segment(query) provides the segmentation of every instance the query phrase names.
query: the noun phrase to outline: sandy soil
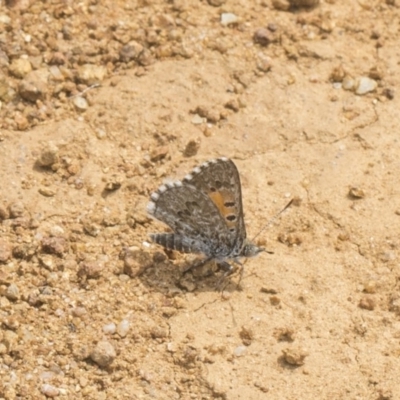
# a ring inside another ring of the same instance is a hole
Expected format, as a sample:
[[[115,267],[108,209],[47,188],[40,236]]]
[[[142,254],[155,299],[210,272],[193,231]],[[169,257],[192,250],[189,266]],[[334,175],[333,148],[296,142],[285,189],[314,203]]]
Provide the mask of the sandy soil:
[[[21,0],[1,3],[0,14],[0,140],[0,399],[229,399],[348,399],[379,400],[400,399],[400,299],[399,288],[400,188],[399,109],[399,1],[324,0],[313,8],[287,8],[289,1],[132,1],[32,2]],[[251,238],[292,198],[298,200],[257,239],[274,253],[247,260],[242,281],[234,274],[222,292],[216,287],[222,272],[195,271],[183,279],[180,272],[194,257],[164,251],[148,241],[148,234],[165,230],[164,226],[145,215],[149,195],[165,180],[181,178],[200,162],[222,156],[233,159],[241,174],[246,225]]]

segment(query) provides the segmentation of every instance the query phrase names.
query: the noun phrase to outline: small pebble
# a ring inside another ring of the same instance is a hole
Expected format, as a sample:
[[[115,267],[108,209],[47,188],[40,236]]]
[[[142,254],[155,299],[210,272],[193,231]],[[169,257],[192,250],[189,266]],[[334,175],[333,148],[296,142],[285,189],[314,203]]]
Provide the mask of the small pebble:
[[[236,347],[234,351],[234,356],[237,357],[241,357],[245,355],[247,351],[247,347],[243,345]]]
[[[57,191],[49,187],[42,187],[44,188],[39,188],[38,191],[42,196],[47,197],[52,197],[56,195]]]
[[[58,163],[59,161],[59,150],[57,146],[56,146],[52,143],[48,143],[46,147],[42,150],[40,155],[37,161],[41,166],[46,167],[50,167],[54,164]]]
[[[359,95],[363,95],[376,90],[377,86],[377,82],[375,80],[368,77],[360,77],[357,81],[356,79],[355,88],[355,93]]]
[[[361,199],[365,197],[365,193],[362,189],[355,187],[351,187],[349,191],[349,196],[352,198],[357,199]]]
[[[77,75],[78,80],[83,83],[87,85],[92,85],[97,83],[103,81],[106,76],[107,72],[107,68],[101,65],[88,64],[84,64],[78,68]]]
[[[373,298],[368,296],[365,296],[360,299],[359,306],[361,309],[370,310],[368,311],[373,311],[375,307],[375,302]]]
[[[10,218],[16,218],[20,217],[24,214],[25,208],[22,202],[16,202],[11,204],[10,204],[9,208]]]
[[[221,16],[221,24],[226,26],[232,24],[236,23],[238,22],[238,18],[235,14],[231,13],[222,13]]]
[[[351,76],[347,75],[343,77],[342,82],[342,88],[346,90],[353,90],[353,89],[355,85],[355,81]]]
[[[19,290],[17,286],[13,283],[11,283],[6,290],[5,296],[6,296],[8,300],[15,301],[19,299]]]
[[[195,114],[192,119],[191,121],[193,125],[199,125],[204,123],[205,122],[205,118],[202,118],[200,115],[196,114]]]
[[[274,40],[273,33],[267,29],[265,28],[260,28],[255,31],[253,38],[254,42],[261,45],[262,46],[267,46]]]
[[[215,7],[218,7],[222,5],[227,1],[225,0],[208,0],[208,4]]]
[[[241,338],[243,343],[245,346],[249,346],[253,340],[254,338],[254,333],[252,329],[247,326],[242,326],[242,328],[240,332],[239,333],[240,338]]]
[[[289,364],[292,365],[296,366],[300,366],[304,364],[305,357],[307,357],[309,353],[302,348],[296,347],[290,347],[282,350],[284,360]]]
[[[59,256],[63,255],[68,249],[69,248],[68,243],[65,238],[59,237],[44,237],[42,240],[42,250],[46,253],[51,254],[55,254]]]
[[[105,334],[114,334],[116,331],[116,327],[115,323],[111,323],[104,325],[102,329]]]
[[[123,338],[124,337],[126,336],[128,332],[130,327],[130,323],[128,320],[124,319],[118,324],[117,328],[117,332],[119,336]]]
[[[32,71],[32,67],[31,64],[28,59],[23,58],[19,58],[12,61],[11,66],[10,64],[9,70],[11,74],[18,78],[24,78],[28,73]]]
[[[84,111],[88,109],[88,104],[87,100],[83,97],[81,96],[77,96],[73,98],[73,103],[75,107],[78,111]]]
[[[106,341],[100,341],[92,351],[90,355],[90,358],[97,364],[101,367],[106,367],[110,365],[114,360],[116,357],[116,352],[113,346],[110,342]]]
[[[183,152],[183,155],[186,157],[191,157],[195,156],[198,152],[200,148],[201,140],[199,139],[192,139],[187,143],[185,148]]]
[[[289,0],[290,3],[292,7],[305,7],[303,8],[313,7],[317,6],[319,4],[320,0]]]
[[[8,242],[3,239],[0,238],[0,263],[6,263],[11,257],[12,253],[11,248]]]
[[[104,266],[102,262],[90,261],[85,261],[80,264],[80,268],[78,272],[78,276],[80,277],[84,277],[88,279],[98,279],[101,275],[102,272],[104,268]]]
[[[43,384],[41,388],[41,391],[45,396],[53,398],[58,396],[60,392],[59,393],[59,389],[52,385],[48,384]]]

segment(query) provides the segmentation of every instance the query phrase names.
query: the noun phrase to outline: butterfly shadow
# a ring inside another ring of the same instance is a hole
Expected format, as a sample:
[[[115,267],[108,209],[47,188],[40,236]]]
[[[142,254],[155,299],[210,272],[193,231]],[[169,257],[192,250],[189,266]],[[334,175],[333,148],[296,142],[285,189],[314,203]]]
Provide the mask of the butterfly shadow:
[[[240,272],[227,275],[226,272],[217,266],[214,261],[210,261],[194,268],[189,268],[193,265],[193,261],[189,261],[172,259],[167,256],[168,252],[156,252],[153,256],[153,262],[143,270],[139,277],[144,284],[165,294],[170,294],[176,292],[232,292],[241,290],[240,282],[241,278]]]

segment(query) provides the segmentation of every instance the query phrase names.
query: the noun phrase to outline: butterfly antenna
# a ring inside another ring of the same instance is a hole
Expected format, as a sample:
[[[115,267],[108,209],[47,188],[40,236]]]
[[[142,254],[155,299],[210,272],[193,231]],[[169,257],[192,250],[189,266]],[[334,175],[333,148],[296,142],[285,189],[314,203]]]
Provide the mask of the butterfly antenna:
[[[253,237],[252,241],[254,242],[255,239],[267,228],[284,212],[293,204],[294,200],[295,199],[291,199],[286,205],[283,209],[282,209],[265,224],[257,234]]]

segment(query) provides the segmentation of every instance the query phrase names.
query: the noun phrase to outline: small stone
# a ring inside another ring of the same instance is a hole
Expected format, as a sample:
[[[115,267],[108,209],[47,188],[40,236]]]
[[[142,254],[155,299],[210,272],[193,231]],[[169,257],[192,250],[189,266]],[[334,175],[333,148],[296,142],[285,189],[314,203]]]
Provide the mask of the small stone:
[[[340,66],[336,66],[332,71],[330,75],[330,80],[333,82],[342,82],[345,76],[345,71],[342,65],[338,65]]]
[[[101,227],[97,224],[93,222],[85,222],[84,225],[84,232],[93,237],[99,236],[98,235],[101,231]]]
[[[372,294],[376,293],[377,284],[376,281],[369,281],[364,284],[364,288],[363,291],[367,293]]]
[[[225,4],[226,0],[208,0],[208,4],[215,7],[219,7],[224,4]]]
[[[359,303],[359,307],[366,310],[373,311],[375,307],[375,302],[373,298],[369,296],[365,296],[361,298]]]
[[[355,88],[355,93],[358,95],[362,95],[375,91],[377,87],[377,83],[375,80],[368,77],[361,77],[356,81]]]
[[[237,357],[241,357],[245,355],[247,351],[247,347],[245,346],[239,346],[235,348],[234,352],[234,356]]]
[[[167,155],[169,151],[169,150],[168,146],[159,146],[152,151],[150,155],[150,160],[153,162],[157,162],[165,158]]]
[[[195,114],[192,119],[191,121],[193,125],[199,125],[204,123],[205,122],[205,118],[202,118],[200,115],[196,114]]]
[[[10,216],[9,211],[5,206],[0,204],[0,221],[3,220],[8,219]]]
[[[75,307],[71,310],[71,314],[75,317],[81,318],[82,317],[87,314],[87,311],[85,307]]]
[[[87,101],[84,97],[80,96],[75,96],[72,101],[75,107],[78,111],[85,111],[87,110],[89,106]]]
[[[229,109],[235,112],[238,112],[240,109],[240,105],[238,100],[236,99],[232,99],[225,103],[225,108]]]
[[[19,290],[17,286],[13,283],[11,283],[7,288],[5,294],[6,297],[11,301],[15,301],[19,299]]]
[[[302,7],[306,8],[313,7],[317,6],[319,4],[320,0],[289,0],[290,3],[292,7],[297,7],[301,8]]]
[[[239,331],[239,335],[242,340],[242,341],[245,346],[249,346],[253,340],[254,338],[254,333],[252,329],[246,326],[242,326],[242,328],[240,332]]]
[[[142,51],[143,50],[143,46],[136,42],[130,42],[122,47],[119,53],[120,61],[124,62],[126,63],[136,59]]]
[[[305,358],[308,356],[308,352],[303,349],[304,348],[294,347],[290,347],[282,350],[284,360],[290,365],[299,366],[303,365],[304,363]]]
[[[35,102],[38,100],[43,100],[46,98],[48,91],[48,85],[47,81],[49,74],[48,70],[41,69],[33,71],[26,75],[19,85],[18,90],[19,93],[22,98],[28,101]]]
[[[121,188],[123,181],[123,177],[118,175],[112,175],[107,181],[105,186],[105,190],[108,191],[115,191]]]
[[[11,19],[8,15],[4,14],[0,14],[0,23],[7,25],[11,23]]]
[[[110,365],[114,360],[116,357],[116,352],[114,348],[110,342],[106,341],[100,341],[93,350],[90,355],[90,358],[97,364],[101,367],[106,367]]]
[[[42,251],[49,254],[55,254],[59,256],[61,256],[65,253],[67,252],[68,248],[69,248],[68,243],[65,238],[59,237],[44,237],[42,240]]]
[[[272,0],[272,4],[274,8],[278,10],[285,11],[289,10],[290,6],[290,1],[288,0]]]
[[[365,194],[363,190],[359,188],[355,187],[351,187],[349,191],[349,197],[355,199],[361,199],[365,197]]]
[[[10,204],[9,208],[10,218],[17,218],[23,216],[25,210],[24,206],[22,202],[16,202],[11,204]]]
[[[194,111],[194,113],[199,115],[201,117],[206,118],[208,122],[215,124],[216,123],[220,120],[221,116],[220,117],[220,112],[214,108],[209,107],[205,106],[198,106]]]
[[[38,188],[38,192],[45,197],[54,197],[57,192],[57,191],[49,187]]]
[[[80,277],[84,277],[88,279],[97,279],[100,277],[104,267],[103,263],[94,261],[85,261],[80,264],[80,267],[78,272],[78,276]]]
[[[128,320],[124,319],[118,324],[117,328],[117,332],[120,337],[126,337],[126,336],[128,332],[130,327],[130,323]]]
[[[342,83],[342,88],[346,90],[353,90],[355,85],[355,81],[351,76],[347,75],[346,74],[343,78]]]
[[[104,325],[102,329],[105,334],[114,334],[116,331],[116,325],[114,323],[111,323]]]
[[[3,239],[0,238],[0,263],[6,263],[11,257],[12,253],[11,248],[8,242]]]
[[[267,46],[274,40],[274,36],[272,32],[265,28],[260,28],[255,31],[255,32],[253,36],[253,41],[258,44],[262,46]]]
[[[231,13],[222,13],[221,16],[221,24],[225,26],[232,24],[234,24],[238,22],[238,18],[235,14]]]
[[[395,92],[393,88],[386,88],[384,89],[383,89],[382,93],[387,99],[392,100],[393,100],[395,96]]]
[[[24,131],[25,130],[29,127],[29,123],[28,119],[24,116],[19,114],[17,114],[14,119],[17,125],[17,129],[20,131]]]
[[[130,248],[127,248],[121,255],[124,261],[123,273],[132,278],[139,276],[144,271],[148,268],[153,265],[153,261],[148,254],[134,247]]]
[[[41,387],[41,391],[45,396],[53,398],[53,397],[57,397],[60,393],[59,389],[52,385],[48,384],[43,384]]]
[[[104,66],[98,65],[88,64],[84,64],[78,68],[77,74],[77,78],[79,82],[83,83],[89,86],[103,81],[107,74],[107,70]]]
[[[185,148],[183,152],[183,155],[186,157],[191,157],[195,156],[198,152],[200,148],[201,140],[199,139],[192,139],[187,143]]]
[[[32,68],[31,64],[28,59],[22,58],[17,59],[13,60],[9,68],[10,73],[14,76],[21,79],[25,77],[26,75],[32,71]]]

